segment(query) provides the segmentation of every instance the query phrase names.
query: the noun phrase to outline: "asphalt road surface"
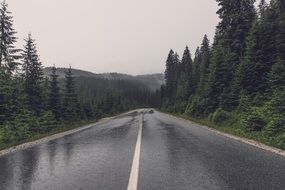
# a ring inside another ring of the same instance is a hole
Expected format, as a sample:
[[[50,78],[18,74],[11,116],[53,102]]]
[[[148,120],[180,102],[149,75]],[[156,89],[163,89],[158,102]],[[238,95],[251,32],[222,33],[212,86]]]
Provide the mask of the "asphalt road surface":
[[[95,125],[88,129],[54,140],[40,144],[24,150],[20,150],[0,157],[0,190],[39,190],[43,189],[54,190],[71,190],[76,189],[89,190],[137,190],[204,190],[226,189],[239,190],[285,190],[285,158],[229,138],[193,124],[169,116],[158,112],[150,113],[146,110],[143,118],[140,109]]]

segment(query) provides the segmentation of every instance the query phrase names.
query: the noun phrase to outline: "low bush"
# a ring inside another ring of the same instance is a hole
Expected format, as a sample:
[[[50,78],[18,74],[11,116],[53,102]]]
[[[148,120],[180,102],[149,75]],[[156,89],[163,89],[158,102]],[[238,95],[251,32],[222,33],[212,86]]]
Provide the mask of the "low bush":
[[[230,113],[226,111],[225,111],[221,108],[220,108],[216,110],[212,116],[211,121],[215,124],[221,124],[228,120],[230,117]]]
[[[182,101],[183,102],[179,102],[175,104],[174,108],[174,112],[176,113],[180,113],[181,114],[185,112],[187,105],[187,103]]]
[[[194,96],[190,104],[187,106],[186,111],[185,113],[190,116],[198,118],[206,117],[205,110],[206,104],[205,99],[201,99],[201,98],[196,96],[195,98]]]
[[[246,114],[242,120],[242,124],[246,131],[251,132],[259,132],[263,130],[267,124],[262,110],[258,108],[253,108],[250,113]]]
[[[41,127],[39,128],[41,128],[40,132],[43,133],[49,132],[56,128],[57,126],[57,124],[55,118],[51,112],[45,112],[39,119],[39,124]]]
[[[285,149],[285,134],[281,135],[277,137],[278,146],[283,149]]]
[[[53,115],[49,112],[44,113],[43,115],[39,117],[35,116],[30,112],[26,110],[25,110],[16,117],[14,121],[6,122],[2,127],[0,131],[0,143],[4,144],[8,144],[22,141],[28,139],[37,134],[43,134],[51,131],[56,127],[56,123]]]
[[[277,117],[272,118],[271,120],[264,129],[265,134],[269,136],[275,136],[284,132],[285,130],[285,118]]]
[[[16,131],[11,129],[13,128],[9,127],[11,126],[5,125],[4,125],[1,130],[0,133],[1,133],[0,136],[0,144],[6,144],[16,141]]]

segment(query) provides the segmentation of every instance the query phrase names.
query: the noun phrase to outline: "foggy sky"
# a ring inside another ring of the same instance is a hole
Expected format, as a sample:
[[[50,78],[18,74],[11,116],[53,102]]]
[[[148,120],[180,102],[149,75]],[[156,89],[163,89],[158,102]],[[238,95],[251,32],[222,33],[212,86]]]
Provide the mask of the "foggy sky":
[[[20,48],[24,44],[23,38],[25,38],[30,31],[36,40],[41,60],[44,66],[50,66],[54,64],[58,67],[68,67],[69,63],[73,67],[98,73],[103,72],[118,72],[134,74],[159,73],[164,71],[166,58],[171,47],[181,55],[186,45],[190,47],[193,56],[196,48],[201,43],[203,35],[207,34],[212,42],[216,26],[219,20],[216,14],[218,7],[215,0],[82,0],[78,1],[72,0],[6,0],[9,5],[9,10],[12,11],[14,18],[14,28],[16,29]]]

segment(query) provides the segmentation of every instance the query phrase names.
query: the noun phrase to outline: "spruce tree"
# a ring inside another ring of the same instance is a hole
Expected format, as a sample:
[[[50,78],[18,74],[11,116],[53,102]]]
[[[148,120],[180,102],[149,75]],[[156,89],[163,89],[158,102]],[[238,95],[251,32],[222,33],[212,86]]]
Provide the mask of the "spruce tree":
[[[240,76],[240,83],[243,90],[253,98],[257,95],[261,94],[263,96],[269,92],[270,88],[268,77],[272,67],[277,61],[278,57],[277,43],[278,29],[279,24],[277,20],[278,16],[278,12],[276,9],[276,5],[272,2],[271,6],[266,9],[260,17],[254,24],[249,35],[247,43],[247,47],[244,59],[241,65]]]
[[[212,66],[211,75],[217,75],[212,77],[213,80],[218,80],[212,82],[212,85],[220,85],[218,86],[211,86],[209,89],[213,91],[209,93],[212,94],[219,99],[219,104],[215,105],[215,109],[220,107],[228,111],[235,109],[238,96],[234,101],[231,95],[233,91],[234,93],[238,89],[233,89],[234,85],[235,78],[238,77],[237,73],[239,64],[244,53],[246,48],[246,40],[251,27],[255,17],[254,0],[242,0],[238,1],[234,0],[217,0],[220,7],[217,13],[218,13],[221,20],[217,28],[213,49],[213,53],[218,55],[213,55],[212,62],[213,66]],[[223,68],[218,68],[220,64]],[[217,72],[219,69],[223,73]],[[220,63],[214,62],[216,61]]]
[[[258,6],[259,16],[263,15],[265,12],[268,6],[267,2],[265,1],[267,0],[261,0],[259,5]]]
[[[43,78],[42,90],[42,94],[43,110],[45,111],[49,111],[49,97],[50,81],[49,79],[46,75],[44,79]]]
[[[210,113],[212,112],[222,105],[222,101],[226,100],[222,98],[222,94],[225,93],[225,90],[229,90],[228,86],[232,76],[231,73],[230,67],[227,65],[230,60],[229,54],[229,50],[225,49],[222,45],[216,45],[212,52],[210,70],[209,80],[208,84],[207,101],[207,112]]]
[[[12,74],[15,70],[19,64],[18,61],[20,59],[19,52],[20,50],[15,48],[15,44],[17,40],[15,36],[16,33],[13,27],[13,17],[11,16],[11,12],[8,11],[8,5],[5,0],[1,3],[0,12],[0,67],[10,74]]]
[[[94,112],[93,108],[92,103],[90,100],[89,102],[85,102],[83,105],[83,111],[86,116],[87,119],[93,119],[94,117]]]
[[[23,102],[24,102],[23,89],[23,81],[18,77],[16,77],[10,78],[10,75],[2,73],[0,75],[0,125],[8,121],[12,121],[17,115],[24,107]]]
[[[172,97],[175,86],[175,67],[174,58],[174,54],[173,50],[170,50],[166,63],[165,80],[165,96],[167,99],[167,101],[172,101]]]
[[[209,41],[207,35],[205,35],[202,42],[201,47],[199,51],[200,60],[199,67],[199,77],[197,94],[201,95],[201,96],[205,95],[205,92],[208,79],[209,72],[210,58],[210,50]]]
[[[63,116],[66,121],[75,121],[79,119],[80,108],[78,100],[78,97],[76,92],[75,79],[73,75],[71,65],[70,67],[65,73],[65,87],[63,97]]]
[[[271,70],[269,74],[270,94],[271,95],[270,100],[268,104],[268,108],[269,110],[268,114],[271,115],[271,121],[266,129],[272,134],[277,135],[281,132],[285,132],[285,119],[284,121],[285,113],[285,74],[285,54],[284,56],[285,48],[285,1],[273,1],[271,5],[275,10],[278,15],[278,17],[275,22],[275,24],[278,28],[276,38],[276,42],[277,60],[273,65]]]
[[[200,70],[201,60],[201,56],[200,47],[197,47],[195,53],[195,55],[193,63],[193,70],[192,75],[193,75],[192,79],[193,77],[193,81],[192,83],[194,91],[196,91],[197,90],[200,79]]]
[[[177,110],[182,113],[185,111],[189,97],[193,95],[194,94],[193,81],[193,73],[192,75],[193,70],[192,69],[193,65],[189,48],[187,46],[184,51],[182,59],[180,64],[179,58],[176,62],[177,67],[176,68],[176,88],[176,101],[175,105],[176,109]]]
[[[189,50],[188,46],[187,46],[184,51],[183,56],[181,62],[182,68],[182,72],[180,76],[181,84],[183,90],[182,93],[182,100],[184,101],[188,101],[188,98],[192,95],[194,94],[194,88],[193,63],[191,56],[190,50]]]
[[[285,64],[285,26],[285,2],[280,0],[278,1],[277,2],[277,8],[276,6],[278,17],[276,23],[278,27],[278,32],[276,37],[277,59],[277,60],[275,64],[278,65],[279,65],[284,68]],[[276,65],[275,70],[277,66]]]
[[[60,91],[58,79],[58,75],[56,74],[56,70],[57,71],[55,66],[52,67],[52,72],[50,76],[50,80],[51,80],[50,84],[49,95],[49,108],[52,112],[55,118],[58,120],[61,118],[61,108]]]
[[[217,27],[217,32],[215,38],[215,43],[222,43],[223,47],[229,49],[233,53],[232,58],[234,62],[229,64],[239,64],[239,59],[244,53],[246,46],[246,39],[250,30],[256,15],[254,5],[255,0],[238,0],[240,1],[232,0],[217,0],[218,4],[220,8],[217,12],[221,20]]]
[[[22,54],[23,60],[23,73],[25,84],[25,90],[27,101],[27,106],[30,110],[31,111],[36,114],[40,114],[43,108],[43,97],[42,99],[43,93],[42,85],[43,77],[42,65],[41,62],[40,62],[36,46],[35,41],[32,37],[30,33],[25,41],[26,43]]]
[[[177,92],[178,84],[182,71],[181,70],[181,65],[180,58],[177,52],[176,51],[173,57],[173,69],[172,67],[174,75],[173,84],[172,90],[171,99],[172,104],[174,104],[176,100],[176,96]]]
[[[273,92],[277,90],[284,90],[285,92],[285,60],[282,60],[280,59],[273,65],[271,73],[269,74],[269,78],[271,89]]]
[[[19,50],[15,48],[14,44],[16,43],[16,39],[15,35],[16,33],[13,28],[13,20],[11,14],[7,9],[8,6],[5,1],[0,4],[0,124],[13,119],[17,113],[17,110],[19,110],[19,99],[21,99],[21,95],[17,93],[19,93],[21,88],[19,87],[20,81],[16,81],[15,76],[13,79],[12,75],[15,71],[18,65],[18,61],[20,57],[18,54]]]

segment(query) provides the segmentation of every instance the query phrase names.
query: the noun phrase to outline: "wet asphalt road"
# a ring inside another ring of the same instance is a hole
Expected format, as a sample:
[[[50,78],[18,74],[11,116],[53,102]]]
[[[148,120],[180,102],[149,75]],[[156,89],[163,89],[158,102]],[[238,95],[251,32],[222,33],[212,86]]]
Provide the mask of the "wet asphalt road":
[[[183,121],[158,112],[153,114],[145,113],[144,118],[140,156],[138,190],[204,190],[226,189],[245,190],[285,190],[285,158],[274,154],[228,138],[193,124],[191,125]],[[43,189],[54,190],[93,189],[104,190],[127,190],[138,133],[140,118],[139,112],[132,112],[95,125],[91,128],[23,150],[0,157],[0,190],[21,190],[39,190]]]

